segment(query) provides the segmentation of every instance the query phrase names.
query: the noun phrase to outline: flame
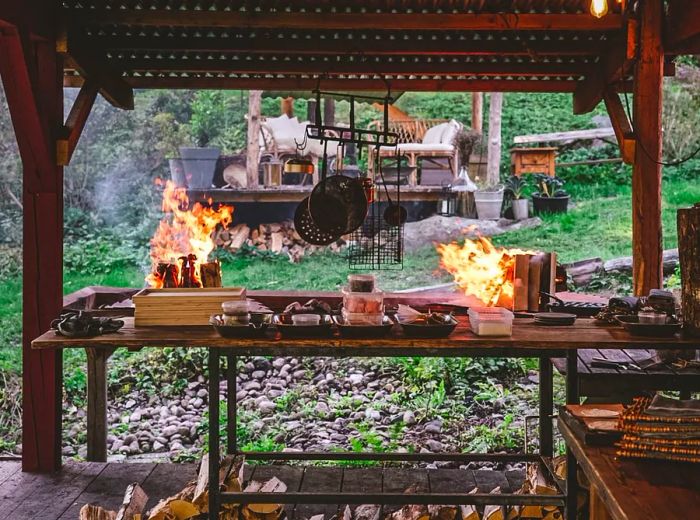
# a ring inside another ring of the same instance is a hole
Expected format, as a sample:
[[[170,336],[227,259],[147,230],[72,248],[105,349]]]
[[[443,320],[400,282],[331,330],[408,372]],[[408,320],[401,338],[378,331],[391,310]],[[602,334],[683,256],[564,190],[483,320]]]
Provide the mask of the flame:
[[[146,277],[146,281],[150,287],[157,288],[163,287],[163,280],[157,272],[158,263],[176,263],[179,271],[179,258],[191,254],[195,255],[196,278],[199,278],[199,268],[202,263],[207,261],[210,254],[216,246],[211,236],[217,225],[228,226],[232,220],[233,208],[228,206],[222,206],[217,210],[210,207],[206,207],[197,202],[190,208],[190,202],[185,189],[176,187],[173,182],[157,179],[156,184],[160,186],[164,185],[162,209],[166,215],[160,222],[150,242],[150,258],[152,266],[151,273]]]
[[[440,244],[436,245],[440,258],[440,267],[453,275],[455,281],[465,294],[474,296],[488,306],[512,306],[514,291],[514,280],[515,256],[522,254],[535,254],[535,252],[518,249],[509,249],[496,247],[488,238],[479,237],[474,240],[467,239],[463,245],[453,242],[449,244]]]

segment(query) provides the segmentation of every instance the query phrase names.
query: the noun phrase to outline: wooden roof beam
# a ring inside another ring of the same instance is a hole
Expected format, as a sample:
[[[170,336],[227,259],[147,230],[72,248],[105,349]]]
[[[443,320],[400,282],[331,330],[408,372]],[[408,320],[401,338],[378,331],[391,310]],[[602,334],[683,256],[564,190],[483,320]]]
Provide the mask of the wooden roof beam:
[[[65,166],[69,164],[83,130],[95,101],[98,91],[98,86],[94,82],[86,81],[81,87],[77,97],[74,102],[63,128],[63,137],[57,140],[57,164],[61,166]]]
[[[185,72],[255,74],[316,74],[320,75],[357,74],[439,75],[540,76],[573,76],[582,77],[592,70],[592,64],[576,62],[511,62],[473,61],[411,60],[376,61],[370,60],[363,61],[355,60],[255,59],[224,60],[218,59],[152,59],[126,58],[122,60],[108,60],[119,68],[129,71],[156,72]]]
[[[680,54],[695,54],[700,53],[700,3],[696,0],[670,0],[666,19],[664,47],[666,52]]]
[[[313,38],[284,38],[257,36],[188,37],[127,35],[117,36],[90,35],[71,37],[85,44],[112,51],[159,51],[172,52],[197,51],[201,52],[308,55],[342,55],[363,54],[371,56],[412,55],[420,56],[438,54],[442,56],[501,56],[505,55],[522,56],[598,56],[607,42],[601,38],[577,39],[493,39],[417,38],[413,35],[409,38],[344,38],[340,37],[319,39]]]
[[[69,58],[72,66],[88,81],[97,85],[100,93],[109,103],[118,108],[129,110],[134,109],[134,97],[132,88],[122,77],[121,73],[105,65],[105,60],[97,52],[86,46],[69,46],[67,38],[63,37],[57,41],[57,52]]]
[[[618,30],[623,27],[623,16],[612,12],[599,20],[586,13],[577,14],[491,13],[410,13],[292,13],[286,12],[274,13],[258,12],[187,10],[92,10],[68,9],[65,13],[79,25],[126,25],[138,27],[153,26],[220,28],[245,28],[341,30],[385,30],[389,28],[400,30],[490,30],[513,31],[536,30],[579,31],[601,31]]]
[[[311,91],[318,88],[319,80],[315,77],[302,78],[286,77],[243,77],[237,78],[205,76],[205,77],[144,76],[124,78],[133,88],[154,89],[252,89],[282,91]],[[438,92],[488,92],[492,91],[513,92],[573,92],[577,84],[574,80],[560,78],[544,80],[518,79],[502,80],[486,79],[451,80],[437,79],[394,79],[388,81],[393,91]],[[385,92],[387,84],[383,79],[352,79],[329,78],[321,80],[321,88],[334,91],[364,91]],[[79,76],[65,76],[63,86],[76,87],[82,85],[83,79]]]

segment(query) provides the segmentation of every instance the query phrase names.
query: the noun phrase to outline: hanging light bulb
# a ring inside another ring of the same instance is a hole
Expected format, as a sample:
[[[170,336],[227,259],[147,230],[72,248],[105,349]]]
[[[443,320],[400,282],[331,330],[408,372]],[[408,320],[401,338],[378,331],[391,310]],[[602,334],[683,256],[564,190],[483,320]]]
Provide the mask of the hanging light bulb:
[[[591,0],[590,9],[591,14],[595,17],[600,18],[606,15],[608,11],[608,4],[607,0]]]

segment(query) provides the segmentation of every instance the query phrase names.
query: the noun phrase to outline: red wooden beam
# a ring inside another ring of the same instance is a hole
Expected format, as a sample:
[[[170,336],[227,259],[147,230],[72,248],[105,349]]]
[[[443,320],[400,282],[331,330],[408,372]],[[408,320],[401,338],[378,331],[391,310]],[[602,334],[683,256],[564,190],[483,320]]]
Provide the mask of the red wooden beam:
[[[700,3],[696,0],[670,0],[666,22],[664,45],[665,51],[682,54],[688,54],[700,52]]]
[[[252,89],[283,91],[312,91],[318,87],[320,81],[314,77],[307,78],[264,76],[257,77],[195,76],[178,77],[165,75],[153,76],[124,77],[133,88],[144,89]],[[393,79],[389,80],[392,91],[437,92],[441,91],[462,92],[476,91],[527,92],[573,92],[577,85],[576,81],[565,78],[543,80],[519,79],[467,79],[463,80],[445,79]],[[321,87],[328,90],[351,91],[386,91],[387,83],[382,79],[377,78],[367,79],[347,79],[331,77],[321,79]],[[64,78],[64,87],[80,87],[83,83],[81,76],[69,75]]]
[[[599,20],[586,13],[574,14],[498,13],[342,13],[255,12],[192,10],[94,10],[68,9],[65,14],[79,25],[115,25],[177,27],[211,27],[257,29],[264,28],[277,29],[356,30],[384,30],[388,28],[399,30],[488,30],[511,31],[535,30],[566,31],[607,31],[621,29],[624,23],[621,14],[611,13]]]
[[[53,42],[31,39],[28,34],[15,32],[2,36],[0,43],[0,70],[23,164],[23,367],[22,464],[25,471],[53,472],[61,466],[62,355],[60,351],[52,352],[31,350],[31,341],[47,329],[62,307],[62,257],[63,217],[62,168],[56,165],[52,147],[48,147],[47,136],[52,137],[50,130],[57,129],[62,122],[63,115],[61,78],[62,64],[56,55]],[[43,14],[51,19],[51,11],[47,10]]]
[[[662,91],[664,54],[662,44],[663,0],[645,0],[641,5],[640,21],[639,58],[635,69],[633,123],[637,142],[632,176],[633,246],[633,266],[634,290],[636,295],[646,295],[652,289],[661,287],[663,282],[662,258],[661,183],[662,139]]]
[[[88,81],[83,84],[74,102],[63,129],[63,135],[57,142],[57,147],[56,152],[58,165],[65,166],[69,164],[90,113],[98,92],[97,84]]]
[[[607,89],[604,95],[604,99],[607,110],[610,117],[615,134],[621,153],[621,157],[626,164],[632,164],[634,161],[636,141],[631,124],[620,99],[619,94],[611,89]]]

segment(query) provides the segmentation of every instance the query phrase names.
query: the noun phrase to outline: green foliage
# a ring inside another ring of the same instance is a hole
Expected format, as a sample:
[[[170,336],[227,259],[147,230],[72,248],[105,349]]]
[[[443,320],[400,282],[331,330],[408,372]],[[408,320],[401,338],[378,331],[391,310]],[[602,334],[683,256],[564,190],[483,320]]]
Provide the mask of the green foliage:
[[[475,427],[468,433],[473,439],[468,443],[467,452],[487,452],[509,450],[513,450],[523,445],[524,439],[524,434],[523,427],[514,427],[514,416],[511,414],[506,414],[502,420],[493,426],[483,424]]]
[[[528,184],[526,178],[522,176],[511,175],[507,180],[505,184],[506,190],[511,194],[513,199],[519,199],[523,197],[524,191]]]
[[[562,188],[564,184],[563,180],[557,177],[550,176],[546,174],[533,174],[537,188],[537,194],[541,197],[552,197],[565,196],[566,192]]]

